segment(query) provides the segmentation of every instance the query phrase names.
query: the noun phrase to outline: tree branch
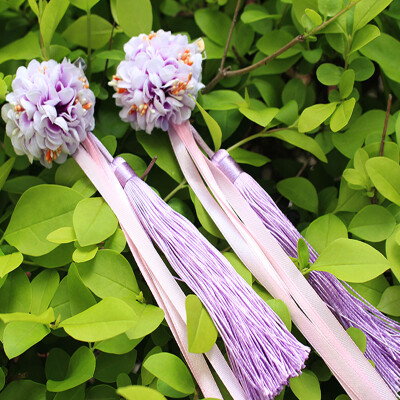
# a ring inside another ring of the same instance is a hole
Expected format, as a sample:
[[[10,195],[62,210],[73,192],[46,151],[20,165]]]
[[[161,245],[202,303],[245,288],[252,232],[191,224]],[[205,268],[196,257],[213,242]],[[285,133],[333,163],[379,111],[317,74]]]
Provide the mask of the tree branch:
[[[298,43],[303,42],[310,37],[322,30],[337,19],[351,8],[358,3],[359,0],[355,0],[349,4],[337,14],[320,25],[309,32],[295,37],[291,41],[281,48],[272,54],[257,63],[247,67],[241,69],[230,71],[230,67],[219,69],[218,73],[208,84],[201,93],[206,94],[217,85],[219,81],[225,78],[242,75],[246,74],[260,67],[265,65],[269,62],[288,50],[294,46]],[[223,60],[225,64],[226,54],[224,53]]]

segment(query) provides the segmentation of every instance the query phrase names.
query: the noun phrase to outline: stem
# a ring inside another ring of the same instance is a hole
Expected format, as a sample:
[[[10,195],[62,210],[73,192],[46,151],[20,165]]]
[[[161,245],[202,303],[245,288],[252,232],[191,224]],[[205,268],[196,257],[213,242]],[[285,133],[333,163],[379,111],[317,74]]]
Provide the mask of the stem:
[[[104,84],[106,80],[107,76],[106,75],[108,67],[109,61],[109,60],[107,57],[105,64],[105,68],[104,70],[103,77],[102,81],[101,86],[104,86]],[[115,27],[115,22],[114,20],[112,27],[111,34],[108,46],[108,51],[112,50],[111,49],[113,38],[114,31]]]
[[[230,71],[229,68],[220,69],[217,74],[208,84],[203,90],[202,93],[205,94],[209,92],[219,81],[225,78],[230,77],[242,75],[246,74],[260,67],[265,65],[269,62],[274,59],[281,54],[285,52],[294,46],[298,43],[303,42],[320,31],[322,30],[358,3],[359,0],[355,0],[349,4],[337,14],[331,18],[309,32],[295,37],[288,43],[280,49],[275,52],[262,60],[248,67],[236,70]]]
[[[87,76],[89,81],[91,77],[91,55],[92,51],[91,46],[91,12],[89,7],[87,10]]]
[[[187,187],[187,183],[186,179],[183,179],[179,184],[179,185],[174,188],[164,199],[165,202],[168,202],[177,192],[186,187]]]
[[[225,63],[229,47],[230,42],[233,34],[234,27],[236,23],[242,0],[238,0],[231,25],[227,40],[223,55],[219,69],[219,72],[222,72],[224,68]]]
[[[158,157],[156,155],[151,161],[141,177],[142,180],[144,180],[147,176],[155,164],[157,160]]]
[[[388,123],[392,102],[392,97],[393,97],[391,93],[389,93],[388,98],[386,113],[383,131],[382,133],[382,137],[380,145],[379,156],[383,156],[385,142]],[[371,204],[378,204],[377,191],[376,187],[375,189],[374,187],[374,195],[371,199]]]
[[[388,97],[388,100],[386,114],[384,126],[380,147],[379,156],[383,156],[384,147],[386,136],[387,129],[390,113],[392,102],[392,94],[390,93]]]
[[[272,133],[278,131],[291,129],[287,127],[284,128],[278,128],[270,130],[265,132],[265,131],[260,132],[247,137],[228,148],[227,151],[230,152],[235,149],[239,147],[240,147],[248,142],[258,138],[268,136],[269,133]]]

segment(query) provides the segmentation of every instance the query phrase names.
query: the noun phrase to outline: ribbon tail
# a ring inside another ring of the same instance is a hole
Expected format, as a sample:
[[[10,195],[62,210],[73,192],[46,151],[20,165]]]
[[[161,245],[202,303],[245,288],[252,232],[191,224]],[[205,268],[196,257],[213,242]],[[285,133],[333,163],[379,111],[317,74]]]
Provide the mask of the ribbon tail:
[[[186,178],[205,208],[237,254],[253,274],[274,297],[281,298],[287,305],[295,323],[325,361],[352,399],[373,400],[395,399],[396,398],[384,381],[360,351],[336,319],[270,234],[231,182],[205,158],[192,137],[189,123],[170,127],[169,133],[174,150]],[[204,180],[212,192],[213,197],[206,188]]]

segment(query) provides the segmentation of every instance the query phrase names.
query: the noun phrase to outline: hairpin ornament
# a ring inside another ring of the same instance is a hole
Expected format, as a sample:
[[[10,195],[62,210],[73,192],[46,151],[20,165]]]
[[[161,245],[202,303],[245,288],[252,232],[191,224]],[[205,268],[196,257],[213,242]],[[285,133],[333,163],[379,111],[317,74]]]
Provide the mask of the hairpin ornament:
[[[51,167],[53,162],[63,163],[69,154],[74,158],[113,210],[119,220],[136,261],[159,306],[164,310],[166,319],[185,359],[205,396],[222,399],[220,391],[203,355],[189,353],[186,335],[185,296],[152,244],[131,207],[120,184],[107,164],[102,158],[102,154],[92,140],[90,132],[94,127],[93,109],[95,98],[81,69],[65,60],[60,64],[52,60],[40,63],[34,59],[27,67],[20,67],[12,84],[13,92],[7,95],[7,102],[2,109],[2,116],[6,124],[6,131],[18,155],[27,155],[30,161],[37,158],[45,167]],[[218,348],[214,346],[207,354],[211,364],[234,399],[244,400],[244,392]]]
[[[122,107],[120,115],[123,120],[131,123],[132,128],[150,133],[155,126],[168,131],[171,141],[184,175],[205,208],[238,255],[253,274],[273,296],[284,300],[290,311],[294,322],[322,357],[348,393],[354,399],[384,399],[395,398],[389,388],[352,341],[328,308],[303,277],[229,179],[205,157],[194,141],[189,121],[190,113],[195,105],[193,98],[203,86],[200,81],[201,69],[201,52],[197,45],[189,43],[183,35],[172,36],[170,32],[159,32],[132,38],[125,46],[126,60],[121,62],[111,84],[116,90],[115,96],[117,105]]]

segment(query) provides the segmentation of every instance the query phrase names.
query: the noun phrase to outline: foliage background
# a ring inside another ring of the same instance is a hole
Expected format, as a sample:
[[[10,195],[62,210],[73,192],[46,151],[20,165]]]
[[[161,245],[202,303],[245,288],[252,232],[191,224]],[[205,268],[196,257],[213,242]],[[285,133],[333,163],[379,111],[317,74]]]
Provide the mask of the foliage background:
[[[140,176],[153,156],[159,157],[147,180],[171,206],[189,218],[224,253],[243,276],[291,327],[290,317],[284,304],[270,297],[239,262],[184,181],[164,132],[136,133],[119,119],[108,83],[119,61],[124,58],[123,45],[131,36],[160,29],[187,33],[192,40],[203,36],[207,54],[202,81],[208,85],[198,101],[219,126],[208,129],[198,108],[193,112],[193,123],[210,145],[227,147],[235,159],[261,183],[321,256],[318,266],[349,282],[363,297],[393,318],[400,317],[400,168],[399,163],[400,125],[398,96],[400,92],[400,1],[362,0],[353,3],[339,0],[243,0],[225,58],[224,54],[237,0],[42,0],[0,0],[0,102],[4,101],[17,68],[33,59],[85,59],[91,87],[97,96],[95,133],[113,154],[122,154]],[[118,399],[122,395],[128,399],[201,398],[185,365],[176,357],[180,353],[129,252],[115,217],[73,160],[47,170],[14,153],[1,120],[0,175],[0,224],[2,236],[0,250],[0,336],[3,346],[0,356],[0,400]],[[279,399],[344,400],[348,398],[315,351],[308,361],[306,371],[281,394]],[[350,333],[361,349],[365,350],[365,335],[353,328]],[[201,338],[215,341],[213,327],[202,327]],[[295,38],[294,46],[279,54],[275,52]],[[114,320],[113,331],[104,329],[105,320]],[[89,314],[96,321],[92,327],[84,324]],[[249,67],[266,58],[268,63],[257,68]],[[307,263],[297,262],[306,274],[310,267]],[[191,328],[198,328],[199,320],[193,319]],[[116,388],[138,385],[116,393]],[[292,330],[302,341],[301,334],[292,326]]]

